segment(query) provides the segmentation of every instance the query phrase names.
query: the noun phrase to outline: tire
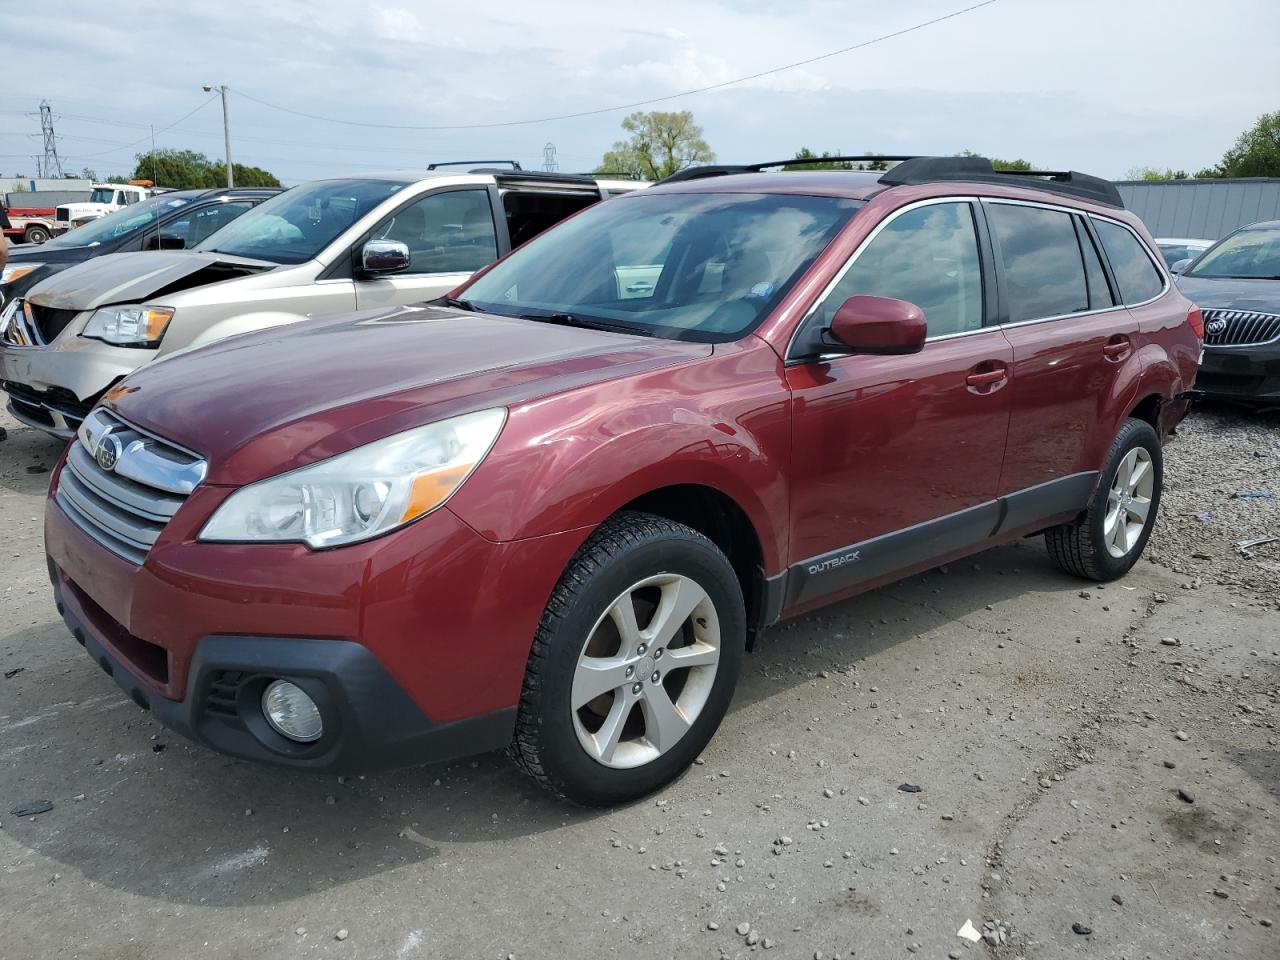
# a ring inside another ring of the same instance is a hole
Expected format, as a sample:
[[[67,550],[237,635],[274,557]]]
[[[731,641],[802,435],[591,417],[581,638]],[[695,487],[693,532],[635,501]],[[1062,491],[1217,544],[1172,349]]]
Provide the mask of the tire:
[[[1125,421],[1112,444],[1100,475],[1100,481],[1086,510],[1073,521],[1045,530],[1045,540],[1050,555],[1065,571],[1100,583],[1116,579],[1129,571],[1139,558],[1149,538],[1157,515],[1162,489],[1163,472],[1162,449],[1157,435],[1151,424],[1131,418]],[[1118,524],[1108,522],[1124,508],[1123,532]],[[1147,464],[1143,473],[1137,465]]]
[[[51,236],[50,232],[44,227],[32,226],[25,231],[24,238],[24,242],[35,244],[42,244],[48,241]]]
[[[624,511],[603,523],[574,555],[545,608],[529,655],[510,755],[527,774],[558,797],[586,806],[605,806],[634,800],[660,788],[684,772],[710,741],[728,708],[745,653],[746,617],[741,585],[727,558],[710,540],[687,526],[653,515]]]

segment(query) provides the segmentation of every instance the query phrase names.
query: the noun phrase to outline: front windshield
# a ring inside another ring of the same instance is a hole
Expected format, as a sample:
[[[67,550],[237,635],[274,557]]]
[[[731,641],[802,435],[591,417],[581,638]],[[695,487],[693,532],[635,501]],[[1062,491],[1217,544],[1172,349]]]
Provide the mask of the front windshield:
[[[485,312],[596,325],[683,340],[722,342],[742,337],[761,321],[863,203],[845,198],[764,194],[633,194],[598,205],[529,242],[461,292],[465,303]]]
[[[1201,256],[1184,275],[1206,278],[1280,279],[1280,227],[1263,228],[1242,230],[1225,238]]]
[[[114,188],[93,188],[88,202],[108,204],[112,203],[115,191]]]
[[[369,180],[319,180],[291,189],[268,200],[211,235],[193,249],[269,261],[280,264],[297,264],[312,259],[355,222],[395,193],[409,185],[409,181]]]
[[[190,198],[166,194],[148,199],[113,212],[46,242],[45,246],[67,248],[95,247],[102,243],[135,233],[154,223],[170,211],[185,206],[190,202]]]

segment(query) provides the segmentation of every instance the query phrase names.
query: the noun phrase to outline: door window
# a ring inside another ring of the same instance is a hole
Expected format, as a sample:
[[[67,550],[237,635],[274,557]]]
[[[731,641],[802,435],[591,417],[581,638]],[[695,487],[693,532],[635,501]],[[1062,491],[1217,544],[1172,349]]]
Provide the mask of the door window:
[[[397,211],[374,230],[374,238],[403,242],[409,247],[410,265],[405,272],[416,274],[451,273],[471,273],[497,259],[497,240],[488,192],[482,188],[430,194]]]
[[[928,338],[980,329],[983,324],[982,281],[972,207],[966,202],[928,204],[908,211],[891,220],[859,254],[820,307],[821,321],[828,324],[836,309],[852,295],[871,295],[894,298],[915,304],[925,312]]]
[[[1164,278],[1142,244],[1132,232],[1119,224],[1094,218],[1094,222],[1118,286],[1121,297],[1126,304],[1142,303],[1159,295],[1164,289]]]
[[[222,202],[200,209],[190,216],[187,231],[184,236],[187,248],[193,247],[254,206],[251,201],[237,201],[235,202]],[[177,232],[166,229],[164,233]]]
[[[1084,263],[1070,213],[1036,207],[990,202],[986,207],[989,222],[1003,261],[1005,288],[1009,302],[1009,321],[1014,322],[1068,315],[1090,309]]]

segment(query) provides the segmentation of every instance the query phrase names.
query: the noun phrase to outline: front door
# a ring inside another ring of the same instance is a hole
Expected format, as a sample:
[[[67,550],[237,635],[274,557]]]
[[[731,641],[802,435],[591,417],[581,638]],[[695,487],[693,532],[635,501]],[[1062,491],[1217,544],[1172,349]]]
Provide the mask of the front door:
[[[443,295],[458,286],[473,273],[497,259],[497,240],[489,192],[483,188],[449,190],[425,195],[392,214],[373,230],[372,239],[399,241],[409,247],[410,265],[405,271],[380,277],[357,279],[356,284],[357,310],[424,301]],[[356,249],[355,255],[358,268],[360,251]]]
[[[920,353],[902,356],[853,355],[790,360],[786,375],[793,395],[792,532],[788,606],[803,605],[978,543],[992,534],[1000,515],[996,497],[1010,414],[1008,376],[1013,352],[999,328],[989,326],[974,205],[964,200],[928,201],[896,213],[864,245],[804,323],[826,324],[846,298],[860,293],[912,301],[926,312],[928,340]]]

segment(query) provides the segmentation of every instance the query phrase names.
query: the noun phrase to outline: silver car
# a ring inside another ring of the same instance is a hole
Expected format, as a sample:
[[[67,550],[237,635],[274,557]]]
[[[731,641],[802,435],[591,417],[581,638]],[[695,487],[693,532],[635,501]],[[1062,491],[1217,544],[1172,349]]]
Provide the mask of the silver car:
[[[315,181],[289,190],[259,205],[190,250],[114,254],[97,258],[44,280],[0,312],[0,385],[9,395],[9,410],[20,421],[60,437],[70,438],[94,402],[118,381],[147,362],[228,336],[323,315],[424,301],[448,292],[477,270],[568,215],[615,194],[643,187],[645,183],[511,170],[394,173]]]

